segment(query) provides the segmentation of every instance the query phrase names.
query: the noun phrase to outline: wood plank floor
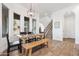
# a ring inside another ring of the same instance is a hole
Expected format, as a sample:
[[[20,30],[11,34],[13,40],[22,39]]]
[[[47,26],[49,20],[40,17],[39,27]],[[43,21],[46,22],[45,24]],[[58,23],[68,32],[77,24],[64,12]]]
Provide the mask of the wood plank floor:
[[[50,40],[50,45],[49,43],[50,47],[49,48],[45,47],[42,48],[32,53],[32,56],[79,56],[79,45],[75,45],[75,40],[73,39],[63,39],[63,41],[60,41]],[[25,56],[23,55],[17,52],[19,51],[17,50],[10,53],[11,56]],[[3,54],[7,52],[4,52],[2,55],[2,56],[6,56],[6,54]]]

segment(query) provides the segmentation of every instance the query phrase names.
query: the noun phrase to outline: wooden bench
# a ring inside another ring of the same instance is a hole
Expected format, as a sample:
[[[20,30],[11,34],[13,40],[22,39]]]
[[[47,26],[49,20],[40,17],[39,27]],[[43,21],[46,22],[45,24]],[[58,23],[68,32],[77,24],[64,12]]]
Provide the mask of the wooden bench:
[[[48,46],[48,39],[44,38],[46,39],[44,39],[37,41],[25,44],[22,45],[22,53],[25,53],[26,56],[27,52],[29,52],[28,55],[31,55],[32,53],[32,48],[38,46],[42,44],[44,44]]]

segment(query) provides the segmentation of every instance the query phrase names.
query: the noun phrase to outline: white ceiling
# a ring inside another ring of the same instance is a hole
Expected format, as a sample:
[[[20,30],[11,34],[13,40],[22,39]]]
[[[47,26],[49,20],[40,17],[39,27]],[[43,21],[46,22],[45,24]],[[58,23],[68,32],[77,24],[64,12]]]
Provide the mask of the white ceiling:
[[[39,12],[40,18],[44,17],[46,15],[50,16],[51,14],[52,13],[56,11],[70,6],[77,5],[77,3],[32,3],[32,4],[33,11],[34,9],[37,13],[39,9]],[[31,5],[31,3],[21,3],[22,7],[23,5],[24,7],[29,9],[29,8]]]

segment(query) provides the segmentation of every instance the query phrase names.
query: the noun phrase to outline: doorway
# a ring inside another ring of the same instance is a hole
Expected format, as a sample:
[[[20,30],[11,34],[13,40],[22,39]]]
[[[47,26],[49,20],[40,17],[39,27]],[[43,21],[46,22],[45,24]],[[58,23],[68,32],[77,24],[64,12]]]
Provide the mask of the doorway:
[[[63,41],[68,41],[66,40],[73,42],[75,42],[75,14],[72,12],[68,12],[70,13],[65,13],[64,17],[64,21],[63,25],[64,23],[63,32]]]

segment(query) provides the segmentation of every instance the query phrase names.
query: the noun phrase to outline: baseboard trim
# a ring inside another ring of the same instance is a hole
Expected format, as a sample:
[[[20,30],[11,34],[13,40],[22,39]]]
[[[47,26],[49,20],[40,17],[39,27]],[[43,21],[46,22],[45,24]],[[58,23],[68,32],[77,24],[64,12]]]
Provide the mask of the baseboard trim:
[[[76,39],[74,38],[62,38],[65,39]]]

